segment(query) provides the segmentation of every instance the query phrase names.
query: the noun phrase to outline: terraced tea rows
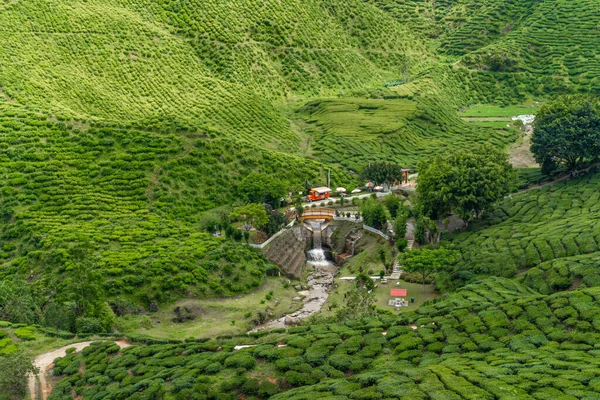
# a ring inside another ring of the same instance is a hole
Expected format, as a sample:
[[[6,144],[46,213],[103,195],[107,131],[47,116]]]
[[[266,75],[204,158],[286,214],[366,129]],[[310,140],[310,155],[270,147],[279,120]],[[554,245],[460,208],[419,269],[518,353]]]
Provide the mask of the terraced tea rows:
[[[600,241],[600,174],[591,173],[586,176],[556,183],[553,187],[548,186],[522,194],[515,195],[501,204],[485,226],[461,233],[450,239],[462,250],[464,264],[460,268],[465,268],[477,274],[493,274],[512,277],[518,269],[534,267],[543,262],[583,254],[598,252]]]
[[[188,38],[208,70],[218,78],[251,87],[271,98],[294,93],[313,95],[341,89],[380,86],[385,81],[399,78],[398,73],[406,74],[414,66],[416,54],[424,52],[424,48],[413,38],[408,28],[376,8],[361,1],[334,1],[326,3],[314,0],[306,1],[301,4],[288,0],[278,2],[244,1],[236,0],[228,3],[194,0],[178,1],[176,6],[167,2],[156,2],[145,0],[120,0],[129,8],[148,14],[171,26],[176,33]]]
[[[106,292],[111,295],[127,293],[145,300],[177,296],[189,290],[201,296],[249,291],[261,283],[268,265],[254,252],[235,245],[223,246],[222,241],[202,231],[198,224],[202,212],[235,199],[235,189],[227,185],[252,171],[263,172],[282,180],[292,188],[301,187],[305,179],[325,181],[324,172],[319,165],[294,157],[260,149],[242,142],[203,138],[193,131],[176,134],[159,133],[132,127],[57,123],[42,114],[27,111],[10,103],[0,103],[0,175],[2,179],[0,194],[0,239],[2,243],[0,254],[0,275],[39,280],[44,288],[51,288],[61,276],[69,275],[69,253],[75,243],[88,243],[98,257],[95,267],[104,274]],[[349,183],[333,168],[332,180],[341,184]],[[224,279],[215,271],[221,271],[237,280]]]
[[[278,394],[277,399],[312,399],[339,396],[356,399],[401,398],[489,399],[500,398],[536,399],[553,397],[576,398],[593,398],[599,392],[600,372],[596,342],[600,338],[598,317],[594,310],[600,306],[600,289],[596,288],[548,296],[535,295],[528,289],[504,280],[493,280],[469,288],[471,300],[453,308],[451,312],[436,313],[431,310],[407,314],[398,319],[391,317],[374,318],[342,324],[316,325],[234,338],[220,338],[208,341],[138,346],[121,350],[111,343],[97,344],[78,354],[71,354],[56,362],[55,374],[67,376],[56,385],[50,400],[69,398],[73,390],[84,399],[111,397],[118,399],[134,395],[160,399],[169,397],[202,399],[214,396],[255,396],[266,398]],[[234,351],[235,344],[248,344],[251,340],[258,345]],[[505,294],[507,286],[521,297],[511,298]],[[495,298],[491,303],[478,303],[478,298]],[[416,323],[416,330],[406,324]]]
[[[509,129],[488,129],[470,126],[459,119],[449,110],[433,106],[430,101],[415,101],[402,98],[392,99],[363,99],[353,98],[317,101],[310,103],[299,111],[299,115],[310,124],[305,133],[310,133],[316,156],[327,162],[339,164],[359,172],[369,163],[383,160],[397,162],[406,167],[416,167],[418,162],[440,152],[463,148],[471,148],[479,144],[488,142],[502,148],[515,139],[516,132]]]

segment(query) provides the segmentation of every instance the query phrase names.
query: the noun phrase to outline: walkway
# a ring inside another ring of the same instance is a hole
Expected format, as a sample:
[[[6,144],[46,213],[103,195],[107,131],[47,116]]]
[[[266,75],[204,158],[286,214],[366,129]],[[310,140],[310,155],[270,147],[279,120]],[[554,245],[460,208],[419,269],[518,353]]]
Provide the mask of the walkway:
[[[46,400],[48,396],[52,391],[51,383],[46,381],[46,375],[49,369],[53,364],[55,359],[61,357],[65,357],[67,353],[67,349],[74,348],[77,353],[97,341],[88,341],[86,342],[74,343],[55,350],[44,353],[36,357],[33,365],[39,369],[38,375],[31,375],[28,380],[30,396],[31,400],[41,399]],[[113,342],[121,348],[131,347],[131,344],[125,341],[120,340]],[[36,378],[39,378],[41,393],[39,397],[37,391]]]
[[[350,203],[354,199],[361,199],[369,197],[374,193],[376,193],[378,197],[383,197],[392,194],[392,192],[370,192],[354,196],[345,197],[345,202]],[[309,207],[313,205],[320,207],[327,206],[330,201],[340,200],[338,198],[332,198],[325,200],[321,201],[309,202],[302,203],[303,208]]]
[[[556,183],[574,178],[574,176],[571,176],[571,173],[568,174],[550,181],[538,185],[532,186],[514,193],[515,195],[525,193],[529,191],[540,189],[547,186],[552,186]],[[599,163],[595,163],[584,169],[577,171],[578,176],[588,172],[591,168],[600,166],[600,161]],[[512,196],[510,195],[504,197],[509,198]]]
[[[301,221],[310,220],[332,220],[335,216],[335,210],[327,208],[318,208],[314,209],[308,209],[304,211],[301,217]]]

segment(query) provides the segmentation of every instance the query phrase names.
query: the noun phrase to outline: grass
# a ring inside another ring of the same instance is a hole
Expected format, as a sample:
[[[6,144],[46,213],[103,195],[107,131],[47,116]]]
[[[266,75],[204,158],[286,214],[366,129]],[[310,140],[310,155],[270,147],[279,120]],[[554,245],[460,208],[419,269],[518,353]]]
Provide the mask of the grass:
[[[277,318],[301,308],[301,302],[293,302],[292,298],[299,296],[293,287],[298,282],[292,282],[286,289],[282,283],[288,280],[284,278],[269,278],[260,288],[248,294],[234,297],[208,300],[186,299],[179,300],[173,304],[163,306],[157,313],[151,314],[150,318],[143,316],[123,316],[117,324],[122,326],[123,333],[133,333],[156,338],[172,339],[201,338],[210,338],[219,335],[231,335],[245,333],[249,328],[250,319],[256,318],[258,312],[263,312],[268,306],[276,319]],[[180,323],[172,322],[175,307],[188,307],[198,314],[196,320]],[[266,300],[266,296],[272,291],[272,300]],[[279,298],[279,304],[275,300]],[[252,314],[246,317],[247,313]],[[235,320],[235,324],[230,323]]]
[[[376,298],[375,306],[384,311],[389,311],[395,314],[417,310],[424,302],[433,300],[439,296],[435,292],[434,285],[425,285],[414,283],[406,282],[402,280],[388,280],[388,284],[381,284],[377,279],[375,282],[378,286],[372,291]],[[337,287],[331,292],[327,301],[323,308],[321,315],[326,316],[335,314],[336,308],[344,305],[344,294],[352,289],[354,283],[352,281],[336,279]],[[397,312],[396,307],[389,306],[388,301],[393,298],[390,295],[390,288],[400,288],[407,289],[407,297],[405,298],[409,303],[408,307],[401,307]],[[415,299],[414,303],[410,302],[411,297]],[[330,311],[328,307],[336,305]]]
[[[479,104],[477,105],[471,106],[459,113],[460,117],[466,117],[470,118],[477,117],[501,118],[510,121],[510,118],[521,115],[530,115],[535,114],[541,105],[540,104],[530,105],[517,105],[504,107],[491,105]]]

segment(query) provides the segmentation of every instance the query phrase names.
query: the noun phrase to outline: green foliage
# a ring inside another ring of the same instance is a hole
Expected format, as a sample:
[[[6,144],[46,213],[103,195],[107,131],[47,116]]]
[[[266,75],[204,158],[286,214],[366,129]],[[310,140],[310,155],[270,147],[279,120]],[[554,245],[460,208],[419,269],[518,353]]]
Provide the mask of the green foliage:
[[[585,176],[564,182],[559,182],[549,187],[515,195],[502,201],[495,212],[479,227],[450,237],[450,241],[457,246],[461,253],[461,259],[456,266],[452,286],[457,287],[461,286],[461,281],[472,278],[474,274],[481,275],[514,276],[518,270],[537,267],[523,277],[535,288],[543,293],[548,293],[566,288],[579,277],[583,278],[589,276],[585,281],[589,285],[595,286],[596,273],[588,265],[586,259],[593,260],[598,249],[600,225],[597,223],[600,213],[598,202],[600,194],[597,190],[600,180],[600,174],[589,173]],[[577,274],[568,271],[572,264]]]
[[[421,249],[417,249],[406,253],[402,256],[402,262],[405,270],[410,273],[418,273],[422,278],[423,285],[425,285],[427,278],[433,274],[446,270],[455,263],[459,256],[458,251],[449,250],[444,248],[432,249],[425,248]]]
[[[375,162],[377,163],[372,163],[365,167],[362,173],[363,179],[374,182],[378,185],[383,185],[385,184],[389,186],[395,182],[402,179],[402,167],[398,164],[383,162]]]
[[[261,204],[248,204],[248,205],[240,207],[235,208],[229,216],[230,220],[242,222],[249,225],[248,231],[252,226],[256,226],[260,227],[266,225],[269,221],[269,216],[266,211],[264,206]]]
[[[33,366],[32,361],[24,352],[20,351],[9,355],[0,354],[0,393],[12,399],[22,399],[27,391],[28,376],[38,372],[36,368]]]
[[[444,156],[437,156],[427,161],[422,162],[419,167],[419,185],[417,189],[419,196],[419,202],[425,214],[435,219],[449,213],[456,213],[463,219],[467,221],[480,216],[483,211],[489,210],[492,205],[510,192],[514,178],[514,173],[505,154],[486,145],[471,153],[458,152]]]
[[[251,173],[241,181],[237,189],[239,194],[242,199],[250,203],[257,203],[261,204],[265,203],[270,205],[274,208],[278,208],[280,199],[282,197],[286,194],[286,187],[290,185],[264,174]]]
[[[575,97],[571,96],[560,98],[543,106],[536,116],[535,127],[532,138],[531,150],[537,160],[547,174],[556,168],[564,163],[569,170],[574,170],[581,166],[583,162],[597,159],[600,155],[600,105],[597,99],[586,97]]]
[[[72,391],[105,398],[111,393],[169,398],[184,395],[189,388],[201,388],[202,393],[218,393],[222,396],[260,396],[264,398],[280,393],[278,398],[289,399],[334,396],[361,398],[395,397],[488,399],[503,397],[535,398],[551,389],[554,396],[570,396],[576,390],[579,397],[595,397],[599,389],[595,382],[597,350],[595,344],[600,336],[596,310],[600,303],[600,287],[545,296],[508,279],[494,278],[469,285],[456,293],[443,296],[414,312],[405,313],[397,317],[368,317],[343,323],[311,324],[289,336],[288,347],[276,347],[280,332],[268,332],[260,339],[267,343],[252,349],[233,350],[233,345],[247,342],[247,338],[224,339],[218,348],[198,351],[197,344],[192,342],[136,346],[120,350],[112,342],[96,343],[80,353],[72,353],[56,361],[55,373],[64,377],[55,387],[50,399],[70,398]],[[318,383],[327,378],[326,384]]]
[[[14,334],[17,338],[28,341],[32,341],[36,339],[36,328],[32,326],[25,326],[27,327],[22,327],[15,330]]]
[[[388,215],[386,211],[385,206],[380,202],[374,199],[369,198],[369,199],[364,200],[360,207],[360,212],[364,221],[366,225],[380,230],[384,228],[385,224],[387,223]]]

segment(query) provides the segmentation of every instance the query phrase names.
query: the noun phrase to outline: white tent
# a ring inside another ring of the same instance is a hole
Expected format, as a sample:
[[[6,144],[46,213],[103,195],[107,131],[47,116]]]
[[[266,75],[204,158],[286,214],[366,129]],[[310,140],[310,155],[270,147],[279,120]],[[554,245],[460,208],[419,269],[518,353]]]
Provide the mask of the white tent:
[[[337,189],[336,187],[336,192],[339,193],[345,193],[346,191],[346,189],[342,187],[338,187]]]
[[[357,188],[351,191],[353,192],[350,193],[354,194],[362,192],[360,189]]]

